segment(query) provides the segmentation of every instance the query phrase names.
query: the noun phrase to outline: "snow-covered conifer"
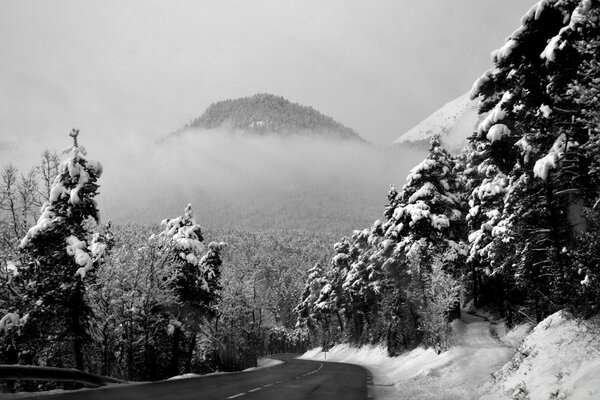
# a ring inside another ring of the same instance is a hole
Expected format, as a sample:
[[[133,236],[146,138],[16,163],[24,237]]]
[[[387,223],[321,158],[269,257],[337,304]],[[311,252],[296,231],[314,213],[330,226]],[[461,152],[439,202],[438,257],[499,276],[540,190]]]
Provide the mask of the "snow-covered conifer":
[[[308,272],[308,274],[304,290],[300,302],[293,311],[298,315],[297,327],[306,327],[315,333],[319,323],[323,323],[324,321],[322,312],[316,305],[321,294],[321,290],[329,284],[325,276],[325,272],[320,263],[316,263]]]
[[[400,194],[401,198],[391,217],[383,226],[385,237],[398,240],[395,250],[398,255],[410,256],[416,244],[424,240],[433,247],[438,254],[444,253],[449,249],[463,249],[458,252],[464,256],[464,246],[460,244],[464,230],[463,203],[454,170],[455,162],[448,152],[442,147],[438,136],[432,139],[428,156],[419,164],[412,169]]]
[[[41,215],[36,224],[30,228],[20,244],[20,249],[31,262],[19,268],[19,275],[25,295],[21,310],[29,312],[29,320],[23,329],[28,348],[22,352],[21,359],[27,363],[38,363],[43,356],[48,364],[70,365],[80,369],[84,367],[84,346],[89,337],[88,325],[91,316],[86,297],[86,287],[93,279],[93,268],[103,257],[106,245],[97,239],[93,240],[89,222],[99,222],[99,212],[95,197],[98,192],[97,179],[103,174],[100,162],[85,159],[86,150],[77,143],[79,131],[74,129],[70,134],[75,143],[65,150],[66,157],[60,166],[59,173],[53,182],[48,201],[42,206]]]

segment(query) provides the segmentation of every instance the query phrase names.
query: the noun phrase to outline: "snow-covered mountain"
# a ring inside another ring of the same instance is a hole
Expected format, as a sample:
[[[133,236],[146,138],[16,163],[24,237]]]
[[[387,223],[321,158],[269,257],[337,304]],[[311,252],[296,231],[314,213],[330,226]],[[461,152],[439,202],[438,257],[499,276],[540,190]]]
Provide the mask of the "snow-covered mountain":
[[[463,95],[447,103],[429,116],[420,123],[396,139],[392,145],[403,144],[424,144],[428,143],[431,137],[437,134],[441,136],[443,142],[447,145],[449,149],[453,150],[462,148],[465,143],[467,137],[473,132],[474,128],[478,122],[477,107],[478,109],[479,99],[471,100],[468,93]]]

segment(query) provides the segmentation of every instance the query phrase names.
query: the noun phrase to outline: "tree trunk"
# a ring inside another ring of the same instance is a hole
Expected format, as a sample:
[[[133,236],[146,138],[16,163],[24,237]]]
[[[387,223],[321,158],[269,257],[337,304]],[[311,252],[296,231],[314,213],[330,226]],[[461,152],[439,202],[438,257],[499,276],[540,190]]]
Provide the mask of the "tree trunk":
[[[85,340],[85,327],[83,326],[84,312],[83,285],[82,281],[78,279],[71,301],[71,314],[72,324],[71,324],[73,336],[73,344],[75,363],[75,368],[83,371],[84,367],[84,351],[83,351]]]

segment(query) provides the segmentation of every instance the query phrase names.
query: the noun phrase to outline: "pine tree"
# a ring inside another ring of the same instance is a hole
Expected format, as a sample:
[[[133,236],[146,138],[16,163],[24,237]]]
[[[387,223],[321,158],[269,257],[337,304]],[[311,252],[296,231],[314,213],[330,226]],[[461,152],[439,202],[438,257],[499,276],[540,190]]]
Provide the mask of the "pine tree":
[[[464,254],[464,246],[461,242],[464,234],[463,210],[464,206],[454,169],[455,163],[453,159],[441,145],[439,137],[432,138],[429,153],[425,160],[412,169],[400,194],[400,200],[389,220],[384,223],[382,228],[385,233],[385,237],[398,240],[398,244],[394,251],[408,256],[418,247],[432,247],[439,254],[449,251],[448,268],[454,271],[458,268],[461,261],[459,256]],[[424,264],[429,264],[427,260],[423,259]]]
[[[472,138],[473,148],[482,155],[484,168],[480,168],[479,185],[474,187],[471,199],[470,223],[471,263],[488,272],[489,279],[502,288],[493,296],[500,300],[500,309],[507,312],[518,295],[510,290],[516,285],[529,296],[532,303],[530,307],[538,319],[553,308],[559,307],[568,296],[562,282],[569,265],[561,250],[569,240],[570,233],[566,219],[569,202],[559,195],[565,188],[572,193],[566,180],[562,179],[561,189],[546,178],[550,166],[556,163],[556,154],[547,154],[566,133],[565,126],[570,125],[571,117],[562,112],[564,106],[564,88],[579,59],[570,52],[569,61],[556,68],[556,51],[565,47],[558,44],[578,12],[580,1],[549,1],[538,2],[523,18],[521,27],[511,35],[504,46],[493,53],[494,67],[475,83],[472,96],[481,96],[481,114],[488,112]]]
[[[298,315],[298,327],[302,327],[306,326],[313,334],[316,334],[316,330],[319,323],[322,322],[322,317],[319,309],[316,308],[316,304],[320,296],[321,290],[328,284],[326,280],[325,273],[320,263],[317,263],[309,270],[304,290],[300,302],[293,311]]]
[[[30,228],[20,244],[20,249],[31,262],[19,268],[19,278],[24,296],[19,308],[29,316],[23,330],[24,347],[21,353],[21,362],[35,364],[43,361],[51,365],[84,369],[84,345],[90,340],[89,327],[91,312],[86,296],[86,287],[94,281],[93,266],[102,259],[106,245],[97,240],[93,241],[89,223],[99,223],[99,211],[94,197],[98,194],[97,180],[103,172],[100,162],[87,160],[85,149],[77,143],[79,131],[74,129],[70,134],[75,144],[64,151],[69,155],[61,164],[59,174],[54,180],[48,201],[42,206],[42,214],[36,224]]]
[[[196,222],[190,205],[187,205],[183,216],[162,221],[164,229],[159,235],[157,239],[162,242],[163,251],[167,256],[167,262],[173,269],[173,280],[174,290],[180,302],[178,312],[182,317],[188,329],[187,347],[184,352],[184,361],[183,370],[187,372],[191,370],[192,360],[201,326],[206,326],[215,315],[217,302],[220,296],[221,285],[220,281],[221,253],[225,247],[225,243],[218,244],[213,241],[209,246],[208,252],[203,256],[204,249],[202,229]],[[180,340],[185,336],[181,326],[176,323],[173,335],[173,357],[171,363],[171,374],[177,374],[180,370]]]

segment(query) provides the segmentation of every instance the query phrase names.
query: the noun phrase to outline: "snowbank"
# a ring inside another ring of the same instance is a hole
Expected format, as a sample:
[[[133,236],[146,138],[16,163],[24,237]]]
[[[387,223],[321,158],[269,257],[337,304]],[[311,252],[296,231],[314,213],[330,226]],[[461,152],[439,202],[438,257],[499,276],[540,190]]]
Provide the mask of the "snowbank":
[[[431,349],[417,348],[398,357],[390,358],[383,347],[354,348],[346,344],[337,345],[325,354],[318,348],[305,353],[301,358],[352,363],[362,365],[370,369],[374,376],[374,390],[376,398],[385,400],[401,398],[414,399],[479,399],[492,400],[515,399],[521,400],[562,399],[584,400],[600,399],[600,319],[594,322],[576,320],[565,310],[549,316],[532,330],[529,324],[520,325],[509,331],[502,321],[490,322],[486,318],[468,314],[463,312],[461,320],[452,323],[454,346],[439,355]],[[391,384],[396,388],[393,392],[388,391]]]
[[[463,313],[462,320],[453,322],[453,339],[455,346],[440,354],[432,349],[419,348],[396,357],[388,357],[385,349],[381,346],[354,348],[346,344],[337,345],[324,354],[320,348],[311,350],[299,358],[343,362],[363,365],[373,373],[375,397],[381,400],[396,399],[400,396],[409,399],[477,399],[477,390],[489,380],[492,374],[511,358],[515,350],[498,341],[493,335],[491,323],[483,318]],[[391,384],[397,390],[391,393],[388,389]]]
[[[600,398],[600,331],[600,325],[576,320],[567,311],[561,311],[550,316],[540,323],[525,340],[511,360],[501,370],[494,374],[494,378],[484,389],[482,399],[492,400],[501,399],[528,399],[532,400],[553,398],[560,399],[575,399],[579,400]]]
[[[266,368],[282,364],[284,363],[283,361],[266,357],[257,360],[257,367],[252,367],[244,370],[244,371],[248,371],[258,369]]]

